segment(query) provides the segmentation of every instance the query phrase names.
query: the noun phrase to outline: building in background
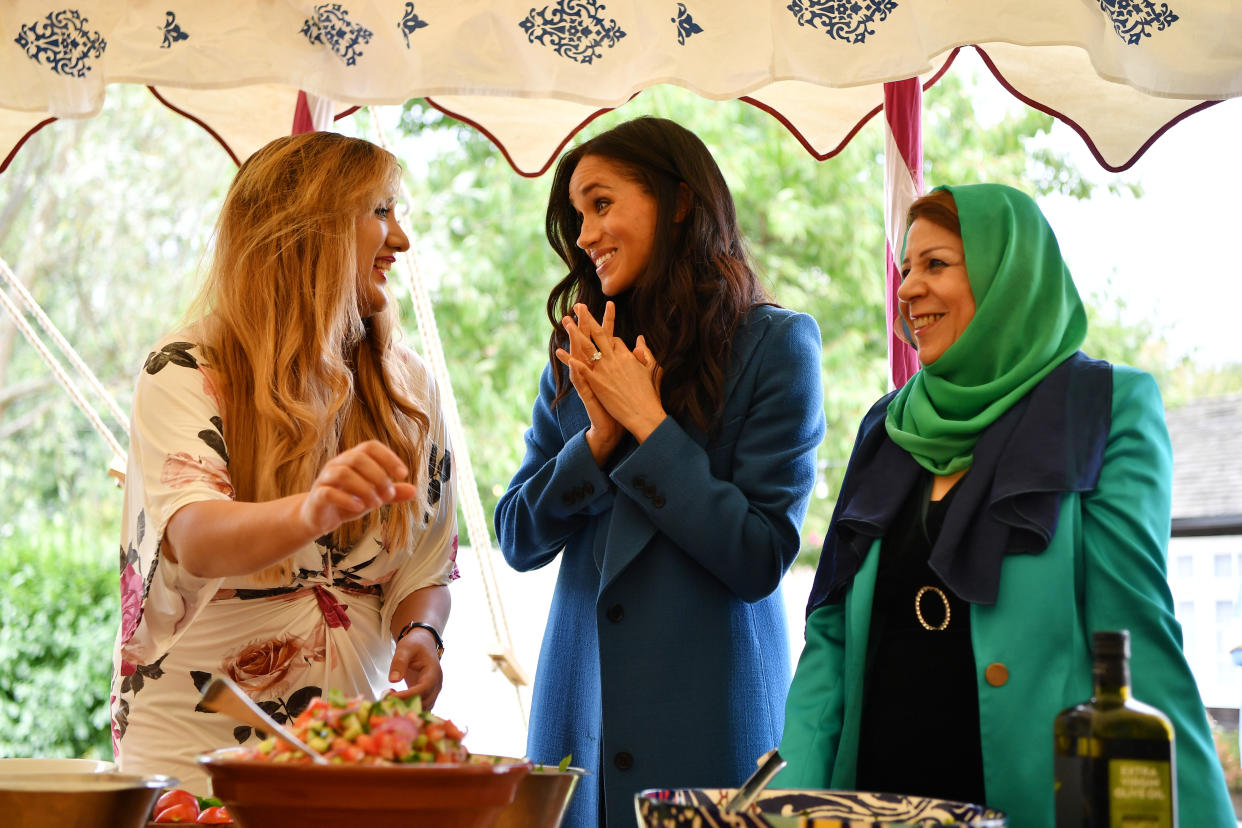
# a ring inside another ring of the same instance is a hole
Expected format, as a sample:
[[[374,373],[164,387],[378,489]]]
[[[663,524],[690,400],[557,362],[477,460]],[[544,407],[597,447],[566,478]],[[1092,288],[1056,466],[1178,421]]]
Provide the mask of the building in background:
[[[1242,702],[1242,668],[1235,664],[1229,650],[1242,646],[1242,520],[1242,393],[1199,400],[1166,413],[1174,453],[1173,516],[1167,575],[1184,637],[1184,648],[1204,701],[1222,724],[1236,728],[1238,707]]]

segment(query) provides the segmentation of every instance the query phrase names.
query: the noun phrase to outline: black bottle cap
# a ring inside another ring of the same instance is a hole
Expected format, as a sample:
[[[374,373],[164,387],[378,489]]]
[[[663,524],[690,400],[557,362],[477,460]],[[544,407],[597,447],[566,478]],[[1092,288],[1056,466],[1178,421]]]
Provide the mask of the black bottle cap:
[[[1130,658],[1130,639],[1128,630],[1121,630],[1117,631],[1098,631],[1093,633],[1093,640],[1094,652],[1096,656],[1104,656],[1121,657],[1126,659]]]

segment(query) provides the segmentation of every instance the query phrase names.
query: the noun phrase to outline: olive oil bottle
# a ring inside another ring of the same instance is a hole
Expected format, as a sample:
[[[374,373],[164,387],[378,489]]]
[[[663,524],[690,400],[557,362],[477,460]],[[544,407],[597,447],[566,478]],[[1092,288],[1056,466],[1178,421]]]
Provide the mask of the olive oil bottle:
[[[1054,723],[1055,814],[1058,828],[1177,828],[1176,776],[1173,727],[1167,717],[1156,709],[1131,697],[1129,659],[1129,630],[1094,633],[1093,698],[1060,712]]]

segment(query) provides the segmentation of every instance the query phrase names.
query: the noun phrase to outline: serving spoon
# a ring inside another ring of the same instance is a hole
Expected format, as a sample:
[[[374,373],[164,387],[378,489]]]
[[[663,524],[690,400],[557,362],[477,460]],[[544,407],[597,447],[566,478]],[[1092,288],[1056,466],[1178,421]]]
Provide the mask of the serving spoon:
[[[315,764],[329,764],[328,760],[321,754],[296,737],[286,728],[274,720],[249,698],[236,683],[226,677],[215,677],[207,685],[202,692],[201,705],[206,709],[226,715],[280,739],[310,757]]]
[[[723,809],[725,813],[737,813],[746,811],[775,776],[787,763],[779,754],[776,748],[757,759],[759,766],[756,771],[750,776],[727,802]]]

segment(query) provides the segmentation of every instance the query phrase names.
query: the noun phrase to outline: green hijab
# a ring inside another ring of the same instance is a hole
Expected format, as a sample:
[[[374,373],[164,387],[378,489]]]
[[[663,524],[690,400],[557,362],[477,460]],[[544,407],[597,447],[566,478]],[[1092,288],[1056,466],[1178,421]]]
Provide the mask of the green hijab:
[[[970,467],[975,445],[984,430],[1081,346],[1086,332],[1086,314],[1051,227],[1031,197],[1004,185],[980,184],[936,188],[947,190],[955,200],[961,226],[967,272],[976,307],[975,315],[959,337],[940,357],[914,375],[889,403],[885,425],[890,438],[934,474],[950,474]]]

